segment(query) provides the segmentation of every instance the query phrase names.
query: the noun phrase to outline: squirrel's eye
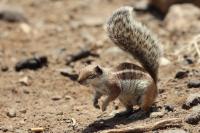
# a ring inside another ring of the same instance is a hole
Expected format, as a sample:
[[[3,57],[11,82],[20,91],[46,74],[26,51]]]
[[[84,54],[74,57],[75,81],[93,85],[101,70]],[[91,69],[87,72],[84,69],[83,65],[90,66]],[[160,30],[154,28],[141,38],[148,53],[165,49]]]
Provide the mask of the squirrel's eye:
[[[91,75],[87,78],[91,79],[95,78],[95,75]]]

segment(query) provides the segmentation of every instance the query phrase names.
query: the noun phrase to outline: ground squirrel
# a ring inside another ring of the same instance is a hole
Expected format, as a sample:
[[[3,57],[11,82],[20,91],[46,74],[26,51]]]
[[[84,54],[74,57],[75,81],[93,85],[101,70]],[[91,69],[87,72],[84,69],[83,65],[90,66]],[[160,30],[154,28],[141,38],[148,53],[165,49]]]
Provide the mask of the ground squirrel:
[[[101,108],[104,112],[109,103],[119,97],[120,102],[126,107],[126,111],[119,114],[126,114],[132,112],[134,105],[138,105],[141,109],[142,112],[148,111],[155,99],[157,95],[157,79],[159,63],[160,51],[156,37],[144,26],[133,18],[133,7],[121,7],[120,9],[116,10],[108,20],[107,25],[107,31],[110,38],[116,45],[126,52],[130,53],[133,57],[139,61],[143,67],[130,63],[125,62],[120,64],[114,68],[104,68],[98,65],[90,65],[80,70],[78,81],[84,85],[91,85],[95,89],[95,93],[93,103],[94,107],[100,108],[98,104],[98,100],[102,95],[106,95]]]

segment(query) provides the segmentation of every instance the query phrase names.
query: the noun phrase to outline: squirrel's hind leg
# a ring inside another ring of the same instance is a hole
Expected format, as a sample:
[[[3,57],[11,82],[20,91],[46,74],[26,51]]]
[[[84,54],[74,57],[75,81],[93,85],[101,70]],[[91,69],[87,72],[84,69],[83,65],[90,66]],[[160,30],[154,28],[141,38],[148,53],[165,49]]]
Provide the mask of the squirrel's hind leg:
[[[129,119],[140,119],[145,117],[149,114],[150,110],[150,109],[156,98],[157,94],[157,88],[153,82],[146,90],[144,95],[142,96],[140,100],[141,100],[140,109],[139,111],[135,113],[130,116],[129,115]]]

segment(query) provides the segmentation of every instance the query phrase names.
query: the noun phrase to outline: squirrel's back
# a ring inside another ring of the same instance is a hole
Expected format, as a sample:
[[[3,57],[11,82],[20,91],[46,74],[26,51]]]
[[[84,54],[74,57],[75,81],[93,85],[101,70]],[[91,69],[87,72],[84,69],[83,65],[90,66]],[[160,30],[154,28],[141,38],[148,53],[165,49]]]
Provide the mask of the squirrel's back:
[[[156,82],[157,82],[157,78],[159,63],[160,50],[158,44],[156,37],[144,26],[141,23],[134,20],[133,15],[133,8],[131,7],[122,7],[114,12],[112,16],[109,19],[107,23],[107,28],[108,34],[111,40],[118,46],[125,51],[128,52],[141,63],[144,68],[151,76],[154,80]]]

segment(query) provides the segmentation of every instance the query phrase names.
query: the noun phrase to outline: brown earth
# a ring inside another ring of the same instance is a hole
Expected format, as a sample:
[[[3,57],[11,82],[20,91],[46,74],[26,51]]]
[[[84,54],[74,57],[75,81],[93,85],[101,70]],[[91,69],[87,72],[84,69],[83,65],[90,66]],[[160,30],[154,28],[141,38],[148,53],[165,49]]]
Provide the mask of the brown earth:
[[[182,50],[181,48],[190,43],[192,37],[200,32],[197,28],[189,28],[182,31],[171,31],[167,29],[163,21],[159,19],[147,12],[137,13],[136,18],[149,27],[153,32],[157,34],[162,43],[165,58],[170,59],[170,64],[160,67],[158,89],[159,87],[159,94],[156,103],[157,110],[163,110],[165,104],[174,106],[175,110],[172,112],[166,112],[163,116],[154,118],[148,117],[144,119],[129,121],[125,118],[119,119],[115,119],[110,116],[113,111],[117,112],[124,109],[117,102],[111,104],[106,112],[102,112],[96,109],[92,106],[92,90],[82,86],[66,77],[63,76],[57,71],[61,68],[71,68],[77,71],[84,66],[84,62],[92,61],[100,64],[104,66],[111,67],[125,60],[130,61],[134,60],[129,55],[117,49],[108,38],[104,29],[103,25],[106,21],[107,17],[111,14],[113,10],[123,5],[135,5],[140,0],[43,0],[39,1],[33,0],[1,0],[2,3],[21,7],[30,24],[14,23],[0,21],[0,67],[6,66],[10,69],[6,72],[0,71],[0,132],[13,133],[23,133],[28,132],[30,128],[39,127],[44,127],[46,132],[58,133],[99,132],[103,130],[116,128],[133,127],[137,125],[149,124],[154,123],[160,120],[170,118],[183,118],[192,111],[181,109],[182,104],[189,94],[196,93],[200,93],[199,88],[187,88],[188,81],[194,79],[200,79],[200,68],[198,63],[193,59],[194,63],[190,65],[184,62],[183,56],[187,53],[187,49]],[[49,62],[48,67],[44,67],[36,71],[28,70],[17,72],[14,69],[16,62],[25,58],[31,57],[34,55],[47,55]],[[66,58],[77,52],[82,48],[88,48],[94,46],[98,46],[96,51],[100,56],[99,58],[91,57],[75,62],[70,65],[65,65]],[[184,122],[180,128],[192,133],[200,132],[200,124],[195,125],[191,125]],[[174,79],[176,72],[181,70],[188,70],[190,75],[182,79]],[[27,85],[23,85],[18,81],[27,76],[30,83]],[[7,113],[14,111],[17,115],[13,117],[8,117]],[[168,129],[157,130],[161,132]],[[200,25],[199,19],[196,26]]]

